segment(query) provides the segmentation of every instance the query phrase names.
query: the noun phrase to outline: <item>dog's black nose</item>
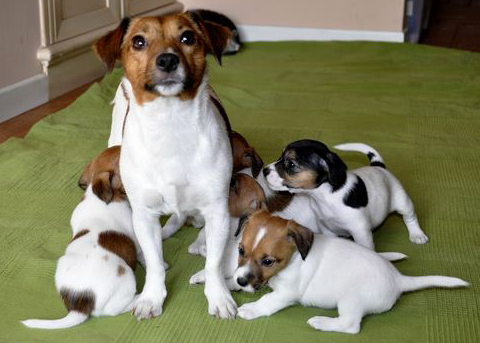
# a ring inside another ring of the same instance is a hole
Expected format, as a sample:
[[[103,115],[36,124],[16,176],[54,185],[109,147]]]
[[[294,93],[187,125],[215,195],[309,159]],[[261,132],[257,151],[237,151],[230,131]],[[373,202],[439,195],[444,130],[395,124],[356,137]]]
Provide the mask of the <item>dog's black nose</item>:
[[[263,169],[263,173],[266,178],[267,176],[270,172],[270,171],[269,167],[267,167]]]
[[[237,282],[240,286],[245,287],[247,284],[248,283],[246,278],[242,277],[238,277],[237,280]]]
[[[160,54],[157,58],[156,63],[159,69],[166,72],[170,72],[176,70],[178,66],[179,62],[179,60],[178,56],[172,53],[162,53],[164,54]]]

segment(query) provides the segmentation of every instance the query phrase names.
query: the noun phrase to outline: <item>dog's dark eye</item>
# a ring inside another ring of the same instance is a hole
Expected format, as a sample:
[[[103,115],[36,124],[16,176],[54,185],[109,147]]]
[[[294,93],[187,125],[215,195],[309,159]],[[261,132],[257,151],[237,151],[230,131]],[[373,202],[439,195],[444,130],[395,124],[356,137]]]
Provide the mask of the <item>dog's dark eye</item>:
[[[275,261],[271,259],[267,258],[262,260],[262,265],[266,267],[268,267],[272,266]]]
[[[134,36],[132,40],[132,44],[133,48],[137,50],[141,50],[146,47],[147,43],[144,37],[140,36]]]
[[[296,165],[293,161],[289,160],[287,162],[286,160],[286,165],[287,169],[292,170],[296,167]]]
[[[195,36],[193,32],[194,31],[184,31],[181,36],[180,38],[180,42],[187,45],[193,45],[195,42]]]
[[[244,256],[244,252],[245,254],[243,247],[240,246],[238,251],[240,256]]]

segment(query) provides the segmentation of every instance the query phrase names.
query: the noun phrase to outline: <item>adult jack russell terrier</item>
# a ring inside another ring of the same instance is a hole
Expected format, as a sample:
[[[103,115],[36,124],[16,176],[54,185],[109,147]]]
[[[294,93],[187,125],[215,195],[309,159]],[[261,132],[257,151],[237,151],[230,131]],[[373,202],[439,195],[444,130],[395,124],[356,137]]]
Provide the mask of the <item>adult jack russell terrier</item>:
[[[205,221],[207,253],[205,294],[208,301],[208,312],[221,318],[233,318],[236,313],[236,305],[221,275],[222,254],[229,234],[228,193],[232,168],[232,154],[229,136],[230,127],[225,113],[208,82],[205,53],[210,52],[220,61],[221,54],[229,37],[229,31],[223,27],[207,21],[187,12],[160,17],[125,19],[118,28],[99,40],[95,45],[96,53],[112,69],[117,59],[121,60],[126,72],[118,91],[128,101],[127,112],[121,128],[123,132],[120,165],[122,180],[132,208],[134,230],[144,255],[146,264],[146,281],[142,292],[134,304],[134,314],[139,320],[160,315],[167,292],[165,285],[165,270],[163,266],[162,231],[158,218],[163,215],[175,213],[179,216],[200,215]]]
[[[340,236],[347,236],[351,235],[356,242],[370,249],[374,248],[372,229],[376,228],[385,220],[389,213],[396,211],[402,215],[408,230],[411,242],[421,244],[428,242],[428,238],[420,228],[412,201],[396,177],[386,169],[382,159],[376,150],[366,144],[358,143],[350,143],[335,146],[338,150],[357,151],[367,154],[370,160],[370,166],[364,167],[349,171],[343,161],[322,143],[314,140],[301,140],[289,144],[284,150],[279,160],[269,165],[264,171],[268,183],[274,190],[285,190],[297,194],[305,194],[311,197],[312,203],[317,219],[317,224],[324,233],[330,232]]]
[[[63,300],[68,312],[64,318],[55,320],[44,320],[34,319],[22,321],[24,325],[34,328],[52,329],[65,328],[77,325],[85,321],[90,315],[95,316],[117,315],[132,310],[136,291],[136,284],[134,272],[139,251],[136,246],[131,217],[131,210],[125,195],[118,172],[119,147],[112,147],[103,152],[86,167],[79,183],[86,188],[84,198],[76,207],[71,218],[73,237],[62,257],[58,260],[55,278],[56,288]]]
[[[363,315],[386,312],[391,308],[402,293],[430,287],[461,287],[468,286],[467,282],[457,278],[442,276],[424,276],[414,277],[402,275],[392,264],[375,252],[346,239],[316,234],[292,221],[285,220],[263,211],[259,211],[250,216],[245,223],[242,241],[239,247],[239,266],[234,277],[242,288],[246,290],[256,289],[267,283],[274,290],[254,302],[245,304],[238,309],[238,316],[248,320],[270,315],[286,307],[299,303],[305,306],[315,306],[323,308],[338,308],[339,316],[335,318],[318,316],[309,319],[308,324],[318,330],[351,333],[358,333]]]

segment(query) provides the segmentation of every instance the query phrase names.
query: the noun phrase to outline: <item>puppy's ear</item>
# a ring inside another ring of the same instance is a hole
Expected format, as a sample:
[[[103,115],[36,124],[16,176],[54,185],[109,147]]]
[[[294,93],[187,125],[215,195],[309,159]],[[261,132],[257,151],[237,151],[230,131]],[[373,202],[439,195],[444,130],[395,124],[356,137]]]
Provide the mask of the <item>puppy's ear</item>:
[[[243,165],[246,166],[251,166],[252,170],[252,174],[254,178],[257,178],[258,174],[259,174],[263,167],[264,163],[260,156],[258,154],[253,148],[249,148],[247,152],[244,154],[243,161]]]
[[[325,157],[325,161],[328,167],[328,176],[327,174],[328,181],[332,186],[334,190],[338,189],[345,183],[346,179],[346,175],[347,167],[343,161],[342,161],[338,155],[332,152],[328,152]]]
[[[230,39],[232,34],[230,30],[223,26],[210,21],[203,20],[197,13],[193,12],[187,12],[198,27],[204,39],[207,46],[208,52],[212,53],[219,64],[221,65],[221,60],[222,54]]]
[[[309,229],[302,226],[293,221],[289,221],[287,228],[288,230],[288,238],[294,241],[297,248],[300,253],[304,261],[313,243],[313,233]]]
[[[112,180],[113,174],[109,172],[102,172],[94,175],[92,182],[92,189],[93,193],[103,201],[108,204],[112,201],[113,197]]]
[[[238,236],[244,228],[248,222],[248,216],[244,216],[240,218],[237,229],[234,235],[235,237],[239,237]]]
[[[78,185],[81,189],[86,190],[88,186],[89,181],[88,178],[89,170],[91,163],[90,163],[86,165],[85,164],[84,170],[81,176],[78,181]]]
[[[121,55],[121,47],[130,22],[130,18],[124,18],[117,28],[99,39],[94,45],[93,48],[98,57],[105,63],[110,73],[112,71],[115,65],[117,59],[120,59]]]

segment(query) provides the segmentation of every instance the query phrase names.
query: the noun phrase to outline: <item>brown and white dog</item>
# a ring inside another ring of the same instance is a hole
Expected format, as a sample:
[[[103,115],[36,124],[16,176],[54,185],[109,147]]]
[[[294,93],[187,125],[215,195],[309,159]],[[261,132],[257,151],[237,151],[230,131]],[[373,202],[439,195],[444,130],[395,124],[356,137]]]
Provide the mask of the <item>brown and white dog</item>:
[[[207,82],[206,53],[211,53],[219,60],[231,33],[223,27],[187,12],[160,17],[138,18],[123,21],[119,27],[102,38],[95,45],[96,54],[112,69],[117,59],[122,61],[125,72],[115,100],[114,119],[110,143],[121,139],[120,169],[124,186],[132,207],[134,231],[144,255],[146,264],[146,281],[143,290],[134,305],[134,314],[139,320],[160,315],[167,292],[165,286],[165,270],[163,266],[162,231],[158,218],[162,215],[174,214],[178,217],[187,216],[201,216],[205,221],[207,253],[205,294],[208,301],[208,313],[223,318],[233,318],[236,313],[236,304],[225,284],[221,271],[222,256],[229,232],[228,193],[232,169],[232,154],[229,136],[230,126],[224,110]],[[118,106],[127,113],[117,115],[126,119],[115,121]]]
[[[119,147],[112,147],[102,153],[86,166],[79,183],[85,190],[85,196],[72,213],[71,222],[73,237],[64,254],[58,261],[55,277],[56,288],[63,300],[68,312],[64,318],[55,320],[44,320],[34,319],[22,321],[24,325],[34,328],[53,329],[70,327],[84,322],[90,315],[97,316],[117,315],[132,310],[136,291],[135,271],[138,250],[133,230],[130,207],[126,198],[118,171]]]

